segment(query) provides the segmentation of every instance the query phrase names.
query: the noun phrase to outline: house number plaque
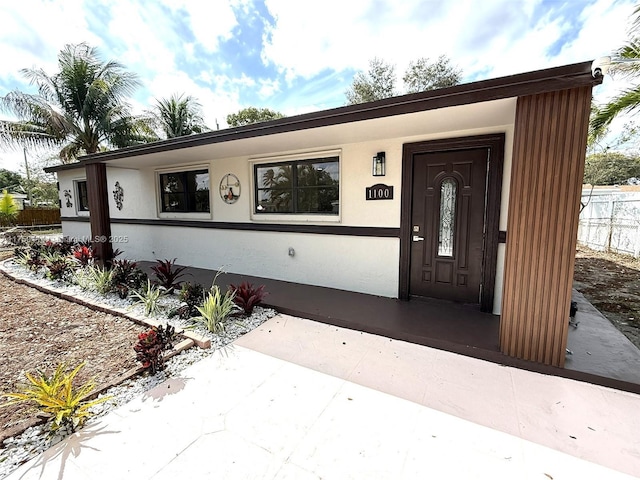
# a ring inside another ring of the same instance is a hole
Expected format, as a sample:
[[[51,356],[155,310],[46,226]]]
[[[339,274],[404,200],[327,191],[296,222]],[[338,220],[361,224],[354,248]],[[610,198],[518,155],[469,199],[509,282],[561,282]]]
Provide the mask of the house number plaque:
[[[393,199],[394,187],[382,184],[377,184],[370,187],[366,187],[366,200],[389,200]]]

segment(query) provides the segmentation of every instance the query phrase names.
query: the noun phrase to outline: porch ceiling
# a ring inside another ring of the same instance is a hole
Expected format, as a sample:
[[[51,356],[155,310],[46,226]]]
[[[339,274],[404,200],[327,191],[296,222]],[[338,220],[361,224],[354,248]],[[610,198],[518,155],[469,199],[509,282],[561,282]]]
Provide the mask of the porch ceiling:
[[[432,136],[437,137],[449,132],[510,125],[514,122],[516,98],[504,99],[425,111],[348,123],[253,137],[206,145],[188,146],[178,149],[109,160],[109,167],[141,168],[210,161],[225,158],[265,156],[274,153],[335,148],[346,144],[389,139]]]

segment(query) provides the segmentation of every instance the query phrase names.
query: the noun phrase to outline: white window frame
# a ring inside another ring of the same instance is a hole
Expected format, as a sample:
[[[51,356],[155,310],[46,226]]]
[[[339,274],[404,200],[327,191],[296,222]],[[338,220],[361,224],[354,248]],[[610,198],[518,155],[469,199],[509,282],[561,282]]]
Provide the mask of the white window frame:
[[[82,217],[90,217],[90,212],[88,202],[88,184],[87,187],[87,210],[82,210],[78,207],[80,207],[80,198],[78,184],[83,182],[87,183],[87,178],[77,178],[72,181],[73,189],[72,191],[73,193],[72,199],[73,203],[73,207],[77,216]]]
[[[342,149],[335,149],[333,150],[311,151],[274,156],[262,157],[254,157],[249,159],[249,177],[251,180],[250,197],[250,216],[252,222],[259,223],[307,224],[322,223],[341,223],[343,208],[342,202],[343,196],[342,163]],[[276,214],[278,213],[255,213],[256,201],[256,188],[255,167],[264,164],[270,164],[282,162],[302,161],[317,158],[325,158],[328,157],[338,157],[339,185],[339,207],[337,215],[298,213]]]
[[[212,170],[210,162],[203,164],[193,164],[176,166],[158,169],[154,170],[154,178],[156,194],[156,207],[157,217],[163,219],[205,220],[211,220],[213,215],[212,178]],[[181,172],[185,172],[205,169],[209,172],[209,212],[162,212],[162,194],[160,184],[160,178],[161,174]]]

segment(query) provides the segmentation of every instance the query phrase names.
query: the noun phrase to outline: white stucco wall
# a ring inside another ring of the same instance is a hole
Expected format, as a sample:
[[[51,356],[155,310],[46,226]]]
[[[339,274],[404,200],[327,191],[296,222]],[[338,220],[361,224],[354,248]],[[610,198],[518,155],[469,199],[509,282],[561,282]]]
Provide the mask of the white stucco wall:
[[[117,219],[136,219],[183,218],[218,222],[319,224],[360,227],[400,227],[401,208],[402,154],[404,144],[432,140],[498,133],[505,133],[505,148],[500,223],[500,230],[506,230],[515,115],[515,99],[366,121],[366,126],[348,124],[245,140],[203,147],[197,155],[190,149],[108,162],[107,177],[113,237],[129,238],[128,244],[113,244],[132,259],[178,258],[178,263],[215,269],[225,265],[229,272],[259,276],[393,297],[398,296],[399,258],[399,239],[393,238],[267,232],[120,224]],[[309,158],[327,151],[340,153],[340,215],[317,221],[317,217],[288,216],[276,219],[252,214],[253,163],[289,155],[308,154]],[[211,214],[163,214],[159,212],[157,185],[159,172],[178,168],[182,170],[207,167],[210,173]],[[219,195],[219,183],[226,173],[236,174],[241,184],[241,196],[235,204],[226,204]],[[73,180],[84,178],[84,170],[59,172],[63,216],[76,216],[75,207],[67,210],[62,192],[73,187]],[[499,245],[493,312],[499,314],[502,296],[505,245]],[[393,200],[369,201],[365,200],[365,188],[378,183],[395,186]],[[386,152],[386,176],[372,177],[372,157],[379,151]],[[113,195],[116,180],[124,190],[123,210],[117,210]],[[64,221],[63,231],[88,231],[88,224],[79,227]],[[293,259],[287,255],[289,246],[297,250]]]
[[[307,234],[224,230],[217,229],[113,224],[112,231],[113,237],[123,241],[113,245],[124,251],[123,257],[138,260],[170,259],[177,257],[178,263],[212,269],[224,268],[228,272],[257,276],[391,297],[398,296],[398,274],[399,240],[395,238],[381,238]],[[295,256],[289,256],[289,248],[294,248]]]

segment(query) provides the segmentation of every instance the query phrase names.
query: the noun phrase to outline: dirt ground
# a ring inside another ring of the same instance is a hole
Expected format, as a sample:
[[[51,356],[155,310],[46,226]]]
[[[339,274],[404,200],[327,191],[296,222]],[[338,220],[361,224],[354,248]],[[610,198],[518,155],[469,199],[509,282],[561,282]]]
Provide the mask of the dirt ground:
[[[34,372],[38,369],[51,373],[60,361],[74,367],[85,360],[87,364],[76,379],[83,382],[95,376],[97,385],[111,381],[136,365],[135,354],[133,346],[143,328],[126,319],[98,312],[18,284],[0,274],[0,393],[12,392],[25,382],[24,371]],[[0,407],[0,439],[17,426],[25,423],[36,411],[20,405]],[[0,252],[0,259],[7,258],[9,254]],[[6,401],[5,397],[0,397],[0,405]]]
[[[629,256],[594,251],[585,247],[579,247],[576,256],[574,279],[574,288],[583,294],[587,299],[640,349],[640,260]]]

